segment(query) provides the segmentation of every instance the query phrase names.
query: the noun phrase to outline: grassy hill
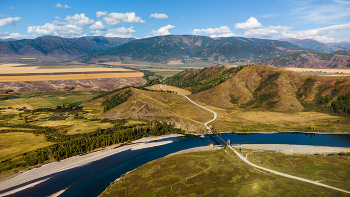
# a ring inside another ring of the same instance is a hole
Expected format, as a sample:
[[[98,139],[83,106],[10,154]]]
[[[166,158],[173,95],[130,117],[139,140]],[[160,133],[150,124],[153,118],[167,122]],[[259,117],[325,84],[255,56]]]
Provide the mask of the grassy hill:
[[[226,79],[225,71],[217,76],[207,80],[206,82],[215,79],[224,82],[203,90],[191,95],[190,98],[199,103],[218,113],[218,119],[212,124],[222,130],[261,130],[304,130],[316,128],[320,130],[344,129],[348,128],[349,119],[345,112],[341,111],[341,114],[334,113],[331,103],[337,101],[338,97],[346,94],[350,92],[350,77],[311,76],[270,66],[262,65],[251,65],[245,67],[237,68],[237,72]],[[201,70],[187,70],[179,74],[173,78],[181,78],[185,82],[189,79],[195,78],[209,68]],[[202,86],[194,83],[195,85],[187,89],[191,90],[196,90]],[[172,77],[164,82],[172,82]],[[218,69],[221,67],[214,67],[214,68]],[[338,116],[342,114],[346,116]],[[179,83],[181,85],[186,83]]]
[[[236,37],[220,38],[212,38],[204,36],[184,35],[171,35],[167,36],[160,36],[142,39],[115,47],[105,51],[92,54],[86,60],[91,60],[108,59],[112,58],[121,60],[126,57],[132,58],[132,60],[141,61],[145,61],[165,63],[169,60],[176,59],[184,60],[189,59],[193,59],[205,61],[234,62],[241,61],[246,62],[271,58],[276,57],[276,55],[283,55],[298,51],[305,50],[305,49],[296,45],[286,42],[281,41],[260,39]]]
[[[342,50],[331,53],[311,52],[302,51],[304,52],[298,52],[286,55],[281,57],[275,58],[266,62],[267,65],[272,65],[278,67],[289,67],[312,68],[350,68],[350,50]]]
[[[204,109],[199,109],[189,102],[185,98],[172,93],[161,92],[141,90],[133,88],[130,88],[129,96],[127,100],[116,107],[109,110],[103,114],[100,118],[115,119],[131,119],[153,121],[169,124],[187,131],[195,132],[204,130],[203,123],[212,118],[212,114]],[[102,103],[105,98],[101,98],[100,103]],[[200,113],[193,113],[194,110]],[[111,95],[105,99],[109,99],[112,95]],[[114,94],[120,94],[119,90],[118,92]]]

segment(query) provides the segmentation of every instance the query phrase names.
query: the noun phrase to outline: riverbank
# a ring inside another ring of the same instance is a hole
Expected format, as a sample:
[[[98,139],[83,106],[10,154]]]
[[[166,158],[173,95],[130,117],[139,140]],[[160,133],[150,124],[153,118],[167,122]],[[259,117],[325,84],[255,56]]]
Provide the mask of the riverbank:
[[[133,141],[128,144],[119,144],[99,149],[87,154],[76,156],[65,159],[58,162],[52,162],[30,170],[19,173],[15,176],[0,181],[0,191],[1,191],[24,184],[24,186],[19,188],[14,189],[5,193],[0,192],[0,196],[8,195],[14,192],[17,192],[33,186],[40,183],[42,176],[43,177],[47,177],[53,174],[81,166],[86,165],[90,163],[107,157],[130,149],[133,150],[137,150],[142,148],[146,148],[155,146],[159,146],[164,144],[164,142],[160,143],[156,141],[174,137],[181,137],[186,135],[180,134],[172,134],[168,135],[156,136],[148,137],[144,138]],[[165,141],[167,143],[171,143],[170,139],[169,141]],[[40,181],[34,181],[39,179]]]

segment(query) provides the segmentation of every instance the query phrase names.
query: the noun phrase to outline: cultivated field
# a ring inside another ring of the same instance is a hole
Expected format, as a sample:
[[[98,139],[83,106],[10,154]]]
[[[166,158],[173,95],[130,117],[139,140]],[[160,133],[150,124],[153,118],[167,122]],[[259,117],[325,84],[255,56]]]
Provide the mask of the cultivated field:
[[[55,68],[37,69],[40,67],[26,66],[23,64],[1,64],[0,67],[0,82],[28,81],[36,81],[59,80],[82,79],[112,78],[143,77],[143,73],[121,68],[116,68],[94,67],[79,67],[59,68]],[[9,74],[11,76],[5,76]]]
[[[322,69],[304,68],[287,68],[285,69],[297,72],[301,72],[306,74],[315,75],[332,75],[336,76],[343,75],[350,75],[350,69]]]

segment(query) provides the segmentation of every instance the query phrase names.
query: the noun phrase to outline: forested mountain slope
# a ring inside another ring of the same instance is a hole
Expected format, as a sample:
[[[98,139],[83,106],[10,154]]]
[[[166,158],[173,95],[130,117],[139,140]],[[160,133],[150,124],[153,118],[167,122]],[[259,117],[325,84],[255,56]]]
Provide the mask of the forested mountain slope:
[[[0,42],[0,57],[50,57],[62,59],[70,59],[75,58],[86,55],[90,53],[99,51],[120,45],[121,44],[134,40],[133,38],[120,38],[98,37],[91,37],[69,38],[65,38],[49,36],[45,36],[34,39],[28,39],[12,41]]]
[[[122,59],[125,57],[130,57],[134,60],[138,60],[165,63],[169,60],[174,59],[187,59],[189,58],[200,59],[204,61],[220,61],[224,62],[247,61],[251,61],[262,60],[275,57],[279,55],[283,55],[298,51],[306,50],[305,49],[296,45],[282,41],[238,37],[216,38],[212,38],[204,36],[186,35],[171,35],[167,36],[160,36],[136,40],[102,52],[91,54],[86,60],[93,60],[113,58]]]

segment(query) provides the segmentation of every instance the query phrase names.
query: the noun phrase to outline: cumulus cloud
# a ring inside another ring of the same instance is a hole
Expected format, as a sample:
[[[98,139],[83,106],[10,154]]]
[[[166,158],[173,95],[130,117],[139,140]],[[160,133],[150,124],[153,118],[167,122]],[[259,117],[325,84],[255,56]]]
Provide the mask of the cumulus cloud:
[[[7,32],[4,32],[0,31],[0,38],[3,39],[7,39],[11,38],[19,40],[17,39],[20,39],[31,38],[31,37],[27,35],[23,35],[19,33],[11,33],[11,34]]]
[[[87,25],[91,25],[95,23],[95,21],[84,15],[86,14],[82,13],[80,14],[76,14],[73,16],[68,15],[65,19],[68,23],[69,24],[73,24],[79,26]]]
[[[242,29],[253,29],[260,28],[262,27],[261,23],[259,23],[257,19],[253,17],[249,18],[246,22],[242,23],[237,23],[235,26],[235,28]]]
[[[314,39],[324,42],[333,42],[338,41],[338,40],[334,38],[330,38],[326,35],[338,34],[343,33],[349,34],[350,32],[350,22],[346,24],[334,25],[325,27],[301,31],[291,31],[281,32],[281,33],[284,37],[291,38],[296,38],[303,39],[307,38]]]
[[[0,19],[0,27],[12,25],[15,25],[15,23],[20,21],[23,20],[19,17],[6,17],[8,18]]]
[[[227,26],[221,26],[223,27],[216,28],[198,29],[194,29],[192,32],[192,34],[196,35],[207,34],[213,34],[209,36],[212,37],[227,37],[238,36],[232,32]],[[216,35],[216,34],[220,34],[221,35]]]
[[[70,36],[79,35],[83,34],[84,30],[83,26],[79,26],[70,24],[64,25],[60,25],[49,23],[47,23],[43,26],[29,26],[27,29],[27,33],[38,35],[46,35],[65,36]]]
[[[71,7],[66,4],[63,6],[62,4],[58,3],[55,5],[55,8],[64,8],[62,9],[68,8],[66,9],[71,8]]]
[[[96,21],[95,23],[90,26],[89,25],[89,29],[94,30],[98,30],[103,31],[107,30],[107,27],[104,25],[103,24],[101,21]]]
[[[283,26],[269,26],[268,28],[260,29],[255,29],[247,30],[244,35],[244,36],[248,37],[261,38],[276,38],[281,37],[281,32],[285,32],[289,30],[290,28],[291,27]]]
[[[97,11],[96,14],[97,18],[102,18],[102,20],[106,22],[108,25],[115,26],[120,26],[121,24],[121,22],[130,23],[145,23],[145,22],[141,17],[135,16],[137,15],[133,12],[128,13],[110,13],[108,14],[107,12]]]
[[[134,28],[133,26],[129,28],[122,27],[115,29],[110,29],[107,31],[105,36],[108,37],[114,37],[129,38],[134,37],[131,35],[137,31],[132,28]]]
[[[168,16],[166,14],[158,13],[160,14],[156,13],[154,14],[152,14],[149,16],[154,18],[161,19],[168,19]]]
[[[154,30],[150,33],[153,34],[155,36],[167,35],[171,35],[171,32],[170,34],[169,30],[174,28],[175,26],[169,24],[169,25],[162,27],[161,28],[157,30]]]
[[[267,28],[255,29],[247,30],[244,35],[244,36],[248,37],[261,38],[275,39],[282,38],[286,38],[309,39],[314,39],[323,42],[336,42],[340,40],[330,37],[333,35],[347,34],[347,36],[350,32],[350,23],[346,24],[334,25],[325,27],[307,30],[301,31],[293,31],[292,32],[291,27],[281,26],[270,26]]]
[[[71,37],[76,36],[82,36],[84,33],[84,26],[92,26],[93,30],[102,29],[101,24],[103,27],[103,24],[97,23],[93,20],[88,17],[83,13],[80,14],[70,15],[69,15],[63,19],[59,17],[54,17],[58,20],[56,20],[50,23],[46,23],[45,25],[41,26],[29,26],[27,29],[27,33],[37,35],[35,36],[46,35],[52,35],[65,37],[67,36]]]

